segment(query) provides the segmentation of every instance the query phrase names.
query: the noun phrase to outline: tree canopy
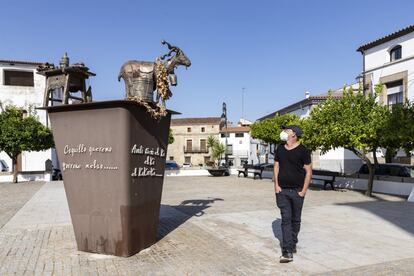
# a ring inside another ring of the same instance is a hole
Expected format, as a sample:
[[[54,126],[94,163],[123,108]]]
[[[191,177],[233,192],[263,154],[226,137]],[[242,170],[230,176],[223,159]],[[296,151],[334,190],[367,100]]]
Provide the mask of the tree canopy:
[[[376,95],[364,95],[360,92],[355,92],[351,89],[345,90],[342,99],[336,99],[329,97],[324,103],[317,106],[312,110],[310,119],[306,121],[305,126],[304,137],[310,148],[319,148],[323,154],[329,150],[342,147],[351,151],[368,164],[370,173],[368,185],[367,195],[371,195],[373,182],[374,172],[373,165],[370,160],[368,154],[374,151],[380,146],[381,136],[386,129],[386,120],[389,115],[389,109],[385,106],[378,103],[376,99]]]
[[[299,126],[302,124],[302,120],[297,115],[293,114],[287,114],[281,115],[277,114],[275,117],[267,119],[260,121],[258,121],[251,125],[251,136],[254,138],[259,139],[267,143],[272,144],[281,144],[282,142],[280,139],[281,125],[290,125],[294,124]]]
[[[51,130],[39,122],[35,115],[31,113],[25,114],[23,110],[19,108],[11,106],[7,106],[0,114],[0,151],[6,152],[12,160],[13,166],[13,182],[17,183],[17,157],[24,151],[40,151],[48,149],[54,146],[53,138]]]

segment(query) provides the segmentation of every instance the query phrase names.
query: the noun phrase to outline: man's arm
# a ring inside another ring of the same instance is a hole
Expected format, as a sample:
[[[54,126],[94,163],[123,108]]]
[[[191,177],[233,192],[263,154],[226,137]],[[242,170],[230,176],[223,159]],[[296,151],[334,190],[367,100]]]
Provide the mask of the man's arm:
[[[303,187],[302,189],[303,190],[299,192],[299,194],[302,198],[303,197],[305,196],[307,191],[310,184],[310,183],[312,176],[312,164],[307,164],[309,165],[304,165],[304,168],[306,172],[306,174]]]
[[[273,174],[274,185],[275,193],[279,193],[281,190],[281,188],[278,183],[279,164],[279,162],[275,161],[274,164],[274,176]]]

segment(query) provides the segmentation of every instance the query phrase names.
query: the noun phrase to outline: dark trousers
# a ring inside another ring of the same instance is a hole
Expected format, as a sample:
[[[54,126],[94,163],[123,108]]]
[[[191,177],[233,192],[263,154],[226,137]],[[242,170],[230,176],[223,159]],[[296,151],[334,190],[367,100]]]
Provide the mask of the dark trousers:
[[[300,230],[301,222],[301,215],[304,199],[297,193],[302,189],[296,189],[282,188],[282,191],[276,194],[276,201],[277,205],[281,212],[282,221],[281,224],[283,240],[282,243],[282,249],[285,251],[291,252],[298,242],[298,235]]]

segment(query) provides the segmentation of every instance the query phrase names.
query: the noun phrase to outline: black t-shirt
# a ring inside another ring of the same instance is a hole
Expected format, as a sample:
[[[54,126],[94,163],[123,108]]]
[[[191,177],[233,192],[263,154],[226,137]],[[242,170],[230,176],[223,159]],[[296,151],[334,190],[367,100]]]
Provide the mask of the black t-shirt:
[[[300,144],[300,145],[293,149],[287,150],[283,144],[277,147],[275,155],[275,162],[279,163],[278,183],[281,188],[302,188],[303,186],[306,173],[304,166],[311,163],[311,158],[310,151],[304,146]]]

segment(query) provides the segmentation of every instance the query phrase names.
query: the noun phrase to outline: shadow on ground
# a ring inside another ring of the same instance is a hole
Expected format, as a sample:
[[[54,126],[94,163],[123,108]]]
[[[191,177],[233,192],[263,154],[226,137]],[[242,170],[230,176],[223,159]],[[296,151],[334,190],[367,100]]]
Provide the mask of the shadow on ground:
[[[272,227],[273,233],[275,238],[279,240],[279,244],[282,251],[282,235],[281,224],[281,220],[282,219],[278,218],[272,222]]]
[[[414,235],[414,203],[408,202],[400,202],[392,201],[378,200],[376,201],[350,202],[351,203],[339,203],[336,205],[346,206],[350,206],[366,210],[372,213],[381,218],[390,222],[408,232]]]
[[[195,199],[182,201],[180,205],[161,205],[160,215],[160,219],[158,227],[157,236],[157,240],[160,240],[177,228],[182,224],[192,217],[200,217],[204,215],[206,209],[210,207],[216,201],[223,201],[223,198],[209,198],[207,199]]]

